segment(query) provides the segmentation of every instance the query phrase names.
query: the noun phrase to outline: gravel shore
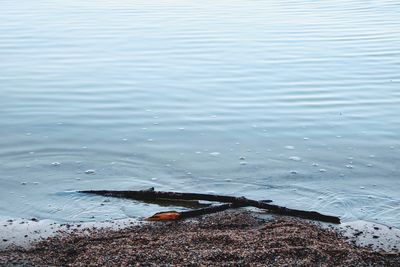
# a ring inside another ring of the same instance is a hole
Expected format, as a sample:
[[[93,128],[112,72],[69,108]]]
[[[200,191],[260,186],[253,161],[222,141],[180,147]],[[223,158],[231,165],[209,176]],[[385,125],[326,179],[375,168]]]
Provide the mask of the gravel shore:
[[[36,244],[29,249],[13,248],[6,251],[0,252],[0,266],[139,266],[159,265],[189,266],[211,265],[218,266],[242,266],[246,265],[257,266],[399,266],[400,254],[376,252],[369,248],[358,247],[348,242],[335,231],[322,228],[302,220],[278,217],[271,221],[266,221],[254,216],[249,212],[224,212],[224,213],[207,216],[189,221],[161,223],[152,223],[135,226],[119,230],[102,229],[84,230],[77,230],[72,233],[56,235]]]

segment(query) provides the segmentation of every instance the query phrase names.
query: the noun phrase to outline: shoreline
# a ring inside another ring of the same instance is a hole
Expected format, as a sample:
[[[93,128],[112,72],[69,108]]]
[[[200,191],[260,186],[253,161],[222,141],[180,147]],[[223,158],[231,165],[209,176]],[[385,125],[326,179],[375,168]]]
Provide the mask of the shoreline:
[[[5,219],[0,221],[0,252],[8,250],[8,248],[17,247],[28,249],[32,247],[37,243],[52,237],[63,235],[67,235],[76,231],[82,231],[98,229],[118,230],[125,229],[132,226],[143,224],[139,220],[127,218],[115,220],[84,222],[58,222],[47,219],[39,220],[35,218],[28,219],[20,218],[15,219]]]
[[[399,249],[400,245],[400,230],[370,225],[363,230],[355,228],[357,223],[340,225],[340,229],[331,225],[311,222],[299,219],[277,216],[267,220],[246,211],[230,211],[198,218],[188,221],[156,223],[137,223],[131,220],[126,220],[76,225],[66,224],[60,228],[56,225],[52,233],[40,241],[24,248],[14,246],[0,252],[0,262],[10,266],[22,264],[41,265],[126,265],[172,264],[177,265],[241,264],[262,265],[311,265],[316,264],[330,266],[334,263],[360,266],[372,264],[394,266],[400,259]],[[374,247],[372,240],[377,244],[390,241],[391,246],[387,246],[386,252],[381,248],[379,253]],[[371,235],[378,236],[379,231],[379,238],[371,238]],[[376,231],[370,233],[371,228]],[[373,246],[366,247],[369,243]]]

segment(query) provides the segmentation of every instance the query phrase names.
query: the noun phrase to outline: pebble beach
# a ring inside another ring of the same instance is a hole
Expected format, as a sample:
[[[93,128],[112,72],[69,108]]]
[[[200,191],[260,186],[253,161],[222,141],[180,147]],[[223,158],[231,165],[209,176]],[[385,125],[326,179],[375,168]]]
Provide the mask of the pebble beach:
[[[302,220],[284,217],[276,217],[266,220],[246,211],[226,212],[205,216],[188,221],[168,222],[157,222],[133,225],[120,229],[75,229],[69,232],[61,232],[57,234],[26,248],[12,246],[0,253],[0,266],[206,266],[336,266],[397,266],[400,261],[400,254],[397,250],[387,251],[378,251],[371,248],[358,246],[350,237],[346,237],[329,227],[322,227],[317,224]]]

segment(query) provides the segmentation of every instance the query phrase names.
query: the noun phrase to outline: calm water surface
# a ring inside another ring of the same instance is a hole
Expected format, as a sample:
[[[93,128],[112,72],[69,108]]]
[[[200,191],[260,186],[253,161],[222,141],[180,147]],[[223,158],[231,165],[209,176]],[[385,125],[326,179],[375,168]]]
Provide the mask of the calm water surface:
[[[157,189],[242,195],[258,199],[272,199],[278,204],[339,215],[346,221],[361,219],[400,227],[400,4],[396,1],[281,1],[220,0],[214,1],[112,0],[37,0],[0,0],[0,216],[49,218],[61,221],[98,220],[149,215],[165,208],[128,201],[81,195],[73,192],[80,189],[141,189],[153,186]]]

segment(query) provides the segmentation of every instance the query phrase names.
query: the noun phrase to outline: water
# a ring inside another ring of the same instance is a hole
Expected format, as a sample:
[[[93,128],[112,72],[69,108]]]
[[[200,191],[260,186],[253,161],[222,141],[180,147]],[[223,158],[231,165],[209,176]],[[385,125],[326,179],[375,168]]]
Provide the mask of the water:
[[[0,216],[49,218],[60,221],[97,220],[144,216],[170,207],[161,207],[128,201],[76,194],[78,189],[141,189],[153,186],[157,189],[193,192],[209,192],[273,200],[278,204],[339,215],[346,221],[361,219],[400,227],[400,5],[395,1],[250,1],[246,0],[196,1],[131,1],[1,0],[0,7]]]

